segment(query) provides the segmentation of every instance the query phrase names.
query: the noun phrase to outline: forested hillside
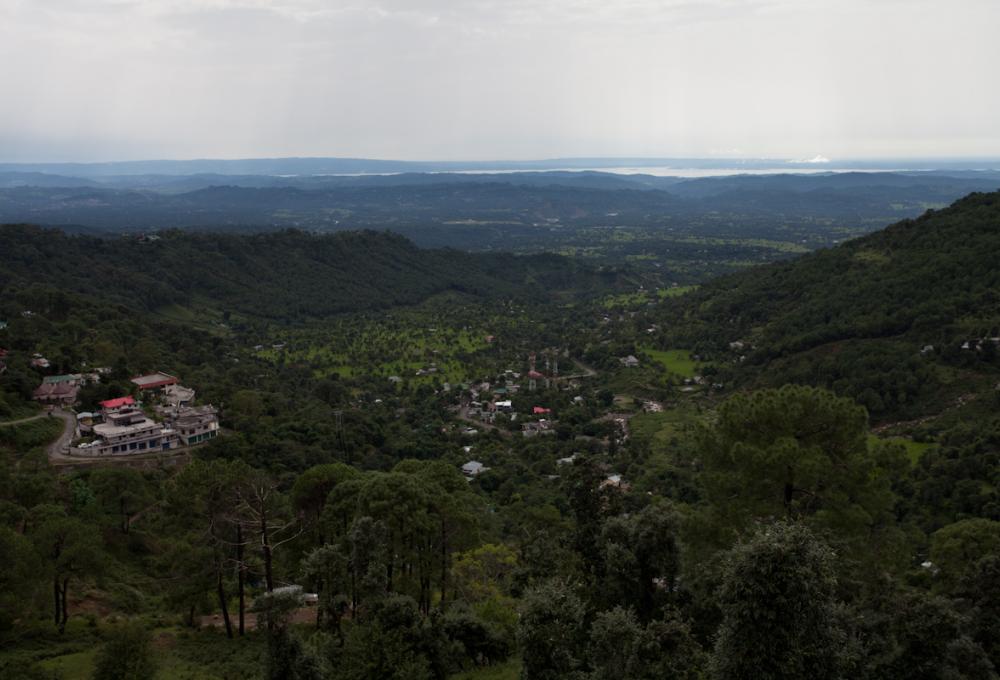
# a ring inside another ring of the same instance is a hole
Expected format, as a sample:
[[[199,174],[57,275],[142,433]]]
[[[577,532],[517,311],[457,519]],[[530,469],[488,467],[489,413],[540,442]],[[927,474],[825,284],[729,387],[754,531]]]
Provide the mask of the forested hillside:
[[[516,257],[418,249],[399,236],[367,231],[321,236],[294,231],[258,235],[161,233],[158,239],[72,237],[31,227],[7,227],[0,262],[0,343],[5,369],[0,376],[0,676],[44,680],[134,676],[159,680],[386,680],[653,680],[997,678],[1000,586],[1000,366],[995,349],[998,195],[973,195],[951,207],[842,246],[697,287],[641,287],[628,270],[595,269],[561,256]],[[59,430],[91,419],[104,400],[133,395],[151,418],[161,397],[141,390],[130,378],[155,371],[177,375],[201,406],[218,406],[220,435],[193,448],[89,458],[60,453]],[[29,400],[40,383],[92,373],[73,408],[48,416]]]
[[[825,385],[861,401],[876,416],[912,416],[942,410],[949,400],[995,385],[1000,327],[1000,193],[972,194],[944,210],[929,211],[918,219],[902,221],[874,234],[788,262],[766,266],[713,281],[691,295],[663,303],[679,320],[669,325],[670,342],[692,347],[737,367],[723,371],[769,384],[796,382]]]
[[[27,286],[47,286],[151,312],[170,305],[202,305],[251,317],[281,319],[315,318],[345,312],[415,304],[441,291],[457,291],[485,298],[518,295],[547,296],[562,290],[583,291],[613,286],[621,280],[620,272],[587,267],[567,258],[550,255],[519,257],[500,254],[470,254],[452,250],[421,250],[401,236],[383,232],[349,232],[327,235],[312,235],[298,231],[248,235],[204,233],[165,232],[154,238],[91,238],[28,226],[0,226],[0,236],[5,246],[0,253],[0,286],[9,294]]]

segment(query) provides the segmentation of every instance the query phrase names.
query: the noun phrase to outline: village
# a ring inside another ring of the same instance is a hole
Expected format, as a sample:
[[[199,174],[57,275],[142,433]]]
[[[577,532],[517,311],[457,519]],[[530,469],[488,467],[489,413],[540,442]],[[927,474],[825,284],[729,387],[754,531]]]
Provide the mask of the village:
[[[489,381],[461,385],[457,403],[453,408],[458,418],[468,424],[460,432],[466,437],[476,437],[480,432],[480,428],[499,432],[506,437],[519,435],[527,439],[536,437],[557,435],[559,423],[553,408],[546,404],[544,395],[552,396],[551,390],[576,394],[567,400],[570,407],[583,407],[587,399],[580,393],[583,386],[581,379],[595,377],[596,371],[575,362],[582,371],[571,375],[559,375],[559,357],[569,358],[566,353],[557,349],[543,351],[541,360],[534,351],[527,357],[527,371],[522,373],[509,368]],[[600,419],[609,420],[614,426],[611,438],[615,445],[623,445],[628,439],[628,416],[610,413]],[[461,466],[461,471],[469,482],[491,469],[477,459],[470,459]],[[629,487],[620,474],[609,472],[601,487],[612,487],[627,491]],[[634,356],[620,359],[622,366],[635,367],[638,363]],[[572,464],[578,453],[557,460],[557,466]],[[471,455],[475,445],[463,445],[463,453]],[[579,436],[580,441],[590,441],[587,436]],[[515,400],[520,401],[520,409],[515,405]],[[517,399],[531,394],[529,399]]]
[[[178,377],[162,372],[130,378],[133,394],[100,401],[96,411],[73,411],[79,403],[79,392],[85,385],[99,382],[111,372],[109,368],[97,368],[85,373],[45,376],[33,395],[34,400],[52,409],[60,408],[73,414],[72,435],[64,453],[69,456],[93,458],[126,456],[164,452],[195,446],[212,440],[219,435],[218,410],[211,404],[195,405],[195,390],[181,385]],[[32,359],[34,367],[41,367],[40,356]]]

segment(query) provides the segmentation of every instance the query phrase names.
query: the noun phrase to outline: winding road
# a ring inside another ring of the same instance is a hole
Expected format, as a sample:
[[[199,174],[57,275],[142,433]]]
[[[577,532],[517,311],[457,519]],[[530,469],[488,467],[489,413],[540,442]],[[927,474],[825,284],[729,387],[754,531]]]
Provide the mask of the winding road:
[[[54,464],[70,461],[79,461],[75,458],[71,458],[68,454],[69,445],[75,432],[76,422],[74,414],[57,408],[49,412],[51,416],[61,418],[64,422],[64,428],[62,434],[52,443],[47,447],[47,451],[50,462]]]

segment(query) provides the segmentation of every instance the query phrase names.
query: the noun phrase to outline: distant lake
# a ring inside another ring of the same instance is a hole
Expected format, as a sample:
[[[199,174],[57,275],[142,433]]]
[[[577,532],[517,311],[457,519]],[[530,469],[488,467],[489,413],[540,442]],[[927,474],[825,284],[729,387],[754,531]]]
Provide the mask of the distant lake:
[[[688,177],[692,178],[739,175],[811,174],[859,172],[898,172],[908,170],[904,168],[832,168],[817,164],[817,166],[805,168],[798,166],[785,167],[779,166],[764,168],[693,168],[662,166],[624,167],[595,167],[591,168],[565,167],[537,168],[513,170],[470,170],[446,171],[450,174],[506,174],[513,173],[562,171],[567,172],[597,172],[626,175],[641,174],[663,177]]]

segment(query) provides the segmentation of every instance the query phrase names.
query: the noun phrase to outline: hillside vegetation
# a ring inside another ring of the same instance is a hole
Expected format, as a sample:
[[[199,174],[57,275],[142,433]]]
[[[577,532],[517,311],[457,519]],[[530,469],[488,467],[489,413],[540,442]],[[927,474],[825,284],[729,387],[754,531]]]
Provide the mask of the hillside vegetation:
[[[165,233],[159,238],[78,239],[29,227],[10,227],[0,262],[0,343],[8,370],[0,372],[0,489],[0,678],[295,678],[299,680],[453,680],[459,678],[878,680],[893,678],[997,679],[1000,653],[1000,429],[996,319],[998,195],[973,195],[947,210],[895,225],[886,233],[705,285],[654,289],[621,269],[594,269],[557,256],[521,257],[420,250],[398,236],[368,232],[319,237],[296,231],[254,236]],[[129,378],[158,369],[179,377],[201,403],[219,406],[221,435],[190,451],[184,464],[121,455],[84,466],[48,456],[61,419],[30,416],[29,398],[44,376],[91,371],[104,366],[100,380],[80,387],[78,412],[128,393],[153,403]]]
[[[672,320],[667,342],[680,346],[693,346],[705,354],[728,357],[735,378],[771,384],[798,382],[823,385],[861,401],[874,416],[914,416],[941,410],[948,400],[993,387],[997,373],[997,338],[1000,333],[1000,271],[996,266],[1000,245],[1000,193],[973,194],[940,211],[929,211],[918,219],[905,220],[876,233],[787,262],[762,267],[713,281],[690,295],[663,302]]]
[[[4,248],[0,255],[0,287],[9,293],[28,286],[45,286],[149,311],[172,305],[186,306],[194,302],[248,316],[278,319],[315,318],[345,312],[415,304],[439,292],[456,291],[482,297],[545,295],[561,290],[583,291],[615,284],[620,273],[582,266],[567,258],[549,255],[522,257],[495,254],[470,254],[452,250],[421,250],[399,235],[374,231],[313,235],[296,230],[248,235],[166,232],[154,239],[73,237],[59,231],[27,226],[0,226]]]

